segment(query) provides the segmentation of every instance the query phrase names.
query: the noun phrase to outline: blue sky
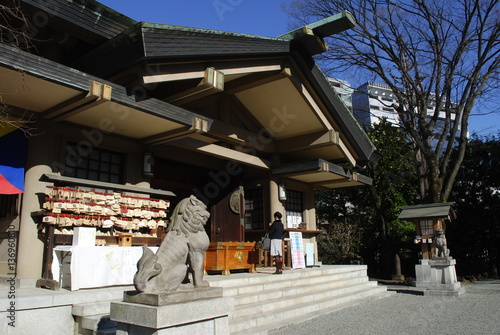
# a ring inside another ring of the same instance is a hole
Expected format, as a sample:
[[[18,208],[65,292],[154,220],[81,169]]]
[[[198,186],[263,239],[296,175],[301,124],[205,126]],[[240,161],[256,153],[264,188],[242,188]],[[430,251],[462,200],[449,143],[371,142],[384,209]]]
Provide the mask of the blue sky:
[[[281,6],[282,0],[140,0],[103,0],[99,2],[137,21],[143,21],[155,23],[176,25],[233,32],[272,37],[278,36],[290,30],[289,23],[290,19],[287,14],[282,11]],[[498,134],[500,127],[500,113],[483,116],[471,116],[469,120],[470,133],[475,132],[481,135]],[[495,103],[492,108],[490,103],[489,108],[500,109],[500,103]]]
[[[101,3],[128,16],[137,21],[144,21],[158,23],[227,31],[272,37],[278,36],[288,31],[287,27],[288,17],[281,9],[281,0],[144,0],[140,1],[134,0],[102,0]]]

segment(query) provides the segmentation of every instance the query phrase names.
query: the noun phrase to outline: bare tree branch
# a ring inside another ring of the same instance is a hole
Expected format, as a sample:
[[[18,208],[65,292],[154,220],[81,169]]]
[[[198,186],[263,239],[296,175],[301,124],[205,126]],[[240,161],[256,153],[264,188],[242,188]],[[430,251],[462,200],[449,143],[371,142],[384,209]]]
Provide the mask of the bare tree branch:
[[[19,0],[3,1],[9,4],[0,4],[0,43],[7,44],[20,49],[27,49],[33,47],[29,21],[21,10]],[[35,128],[32,127],[34,122],[31,116],[26,113],[19,115],[11,110],[9,106],[4,103],[2,97],[3,92],[0,91],[0,128],[15,128],[20,129],[24,132],[26,136],[33,136]]]
[[[285,8],[299,22],[309,21],[337,13],[343,10],[349,10],[357,20],[357,27],[329,38],[330,50],[318,59],[331,77],[352,77],[352,72],[375,75],[375,81],[387,84],[393,92],[397,100],[393,107],[397,110],[401,125],[412,139],[416,149],[416,161],[420,172],[422,202],[442,202],[448,199],[467,145],[468,120],[477,101],[497,93],[500,62],[500,0],[458,0],[454,1],[438,0],[378,1],[374,0],[294,0]]]

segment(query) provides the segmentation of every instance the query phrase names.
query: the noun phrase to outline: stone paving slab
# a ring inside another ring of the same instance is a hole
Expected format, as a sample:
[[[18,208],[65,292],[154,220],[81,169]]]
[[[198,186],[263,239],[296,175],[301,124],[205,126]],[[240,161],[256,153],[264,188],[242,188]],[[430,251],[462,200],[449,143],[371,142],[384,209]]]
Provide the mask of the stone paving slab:
[[[270,335],[301,335],[305,334],[326,335],[345,334],[368,335],[404,335],[408,334],[417,335],[440,334],[473,335],[477,334],[488,335],[500,335],[500,280],[483,280],[472,284],[465,285],[466,293],[459,297],[446,297],[424,296],[422,290],[412,287],[400,285],[388,285],[388,290],[398,292],[387,298],[371,301],[317,317],[305,322],[294,324],[269,332]]]

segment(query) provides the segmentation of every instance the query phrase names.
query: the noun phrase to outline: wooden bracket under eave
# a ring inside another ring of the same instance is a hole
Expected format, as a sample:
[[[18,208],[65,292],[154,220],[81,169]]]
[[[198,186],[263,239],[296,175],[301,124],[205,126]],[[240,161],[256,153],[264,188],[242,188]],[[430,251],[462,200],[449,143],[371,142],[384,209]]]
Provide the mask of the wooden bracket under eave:
[[[334,145],[340,145],[340,140],[339,133],[333,129],[330,130],[298,136],[278,141],[276,145],[277,151],[282,153],[289,152],[294,152],[306,150],[310,150],[318,147]]]
[[[92,81],[88,92],[80,94],[57,105],[41,113],[42,118],[51,119],[55,121],[60,121],[94,107],[98,105],[111,100],[112,92],[112,86],[95,81]]]
[[[220,92],[224,90],[224,74],[221,72],[210,67],[205,70],[204,76],[198,85],[195,87],[171,96],[165,99],[167,102],[178,105],[181,105],[200,98]]]
[[[174,141],[190,136],[194,134],[204,133],[208,131],[208,121],[195,117],[193,120],[193,124],[191,127],[187,126],[181,128],[144,138],[141,142],[145,144],[156,145]]]

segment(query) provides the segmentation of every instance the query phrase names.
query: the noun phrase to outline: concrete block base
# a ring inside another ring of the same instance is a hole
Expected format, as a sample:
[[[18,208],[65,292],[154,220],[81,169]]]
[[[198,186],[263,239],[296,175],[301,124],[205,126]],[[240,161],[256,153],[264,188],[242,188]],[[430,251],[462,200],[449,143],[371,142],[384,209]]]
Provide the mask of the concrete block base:
[[[418,287],[427,288],[430,284],[431,268],[428,264],[428,260],[423,261],[422,259],[420,264],[415,265],[415,271],[416,279],[412,284],[413,286]]]
[[[464,294],[466,291],[464,287],[461,287],[461,285],[459,282],[452,284],[439,284],[431,285],[425,290],[424,291],[424,296],[441,296],[458,297]]]
[[[457,280],[455,268],[456,261],[450,257],[445,257],[441,258],[434,258],[429,260],[430,272],[430,283],[424,292],[424,296],[460,296],[465,293],[465,290]]]
[[[226,317],[207,320],[202,320],[198,322],[159,329],[154,329],[130,324],[118,323],[116,330],[116,335],[169,335],[203,334],[210,335],[227,334],[229,335],[229,331],[228,318]]]
[[[117,322],[117,335],[123,335],[127,334],[134,335],[153,334],[164,335],[191,334],[224,335],[229,334],[229,315],[234,311],[234,303],[233,298],[221,298],[211,298],[192,301],[180,302],[158,306],[126,302],[112,302],[111,305],[110,315],[112,320]]]
[[[199,288],[183,291],[177,291],[161,293],[147,293],[135,291],[128,291],[124,292],[123,301],[156,306],[161,306],[175,303],[193,301],[203,299],[219,298],[223,296],[223,287],[207,287],[205,288]]]

